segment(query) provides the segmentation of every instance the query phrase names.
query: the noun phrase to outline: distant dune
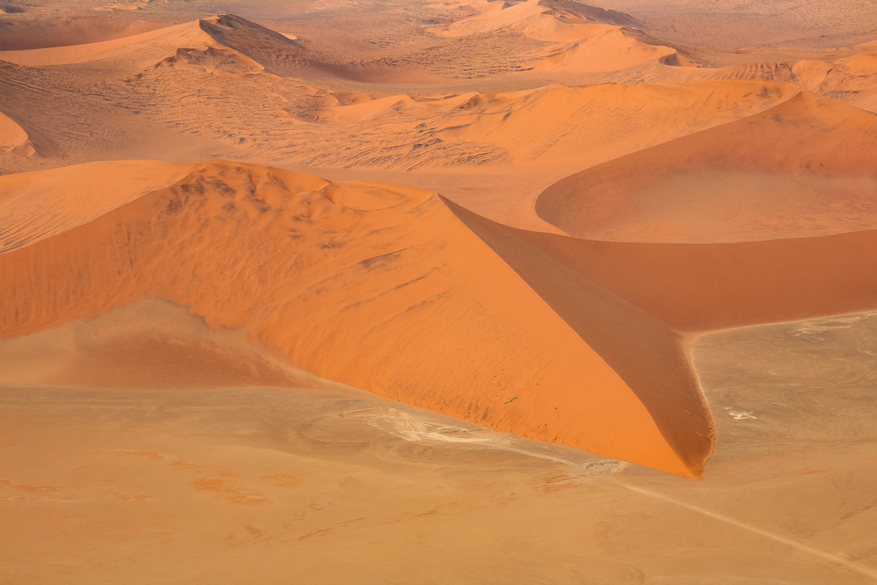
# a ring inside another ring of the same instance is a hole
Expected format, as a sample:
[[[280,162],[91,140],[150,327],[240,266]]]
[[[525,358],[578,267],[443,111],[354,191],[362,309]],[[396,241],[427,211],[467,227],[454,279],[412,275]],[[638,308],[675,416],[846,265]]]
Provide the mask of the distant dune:
[[[877,116],[807,92],[764,112],[647,149],[586,170],[561,181],[545,191],[536,202],[536,211],[543,219],[576,237],[601,240],[659,242],[730,242],[808,237],[872,229],[877,219],[877,160],[873,155],[877,146]]]
[[[548,71],[578,74],[619,70],[658,60],[677,53],[673,48],[645,44],[635,37],[643,36],[622,27],[639,25],[630,15],[567,0],[528,0],[517,2],[496,0],[486,4],[476,15],[430,29],[436,35],[450,37],[478,35],[503,30],[510,30],[534,39],[551,43],[549,47],[528,59],[521,67],[522,71]]]
[[[120,38],[90,43],[20,50],[12,50],[0,51],[0,60],[30,67],[38,67],[81,63],[98,60],[127,58],[140,66],[144,66],[175,52],[178,47],[187,47],[203,49],[214,44],[213,39],[201,30],[197,22],[193,22],[159,29]]]
[[[166,23],[158,21],[130,20],[119,20],[103,17],[92,16],[84,17],[80,16],[66,19],[32,20],[0,22],[0,50],[22,50],[92,43],[131,36],[165,27]]]

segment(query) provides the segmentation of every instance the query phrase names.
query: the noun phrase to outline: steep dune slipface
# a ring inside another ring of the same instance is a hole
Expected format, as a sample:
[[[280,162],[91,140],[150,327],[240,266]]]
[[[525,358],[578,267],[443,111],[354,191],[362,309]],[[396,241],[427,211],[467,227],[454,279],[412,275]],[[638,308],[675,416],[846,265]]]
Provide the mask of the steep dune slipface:
[[[665,439],[695,475],[701,475],[715,439],[712,420],[689,362],[681,334],[612,288],[612,281],[590,269],[590,263],[606,262],[602,266],[612,273],[619,272],[635,281],[649,292],[648,276],[625,264],[615,264],[610,250],[590,249],[587,242],[567,237],[515,229],[486,219],[448,201],[452,211],[498,254],[620,375],[650,412]]]
[[[202,162],[174,185],[154,191],[82,225],[0,255],[0,290],[4,299],[0,336],[8,339],[30,334],[83,317],[95,316],[146,297],[162,298],[188,307],[211,327],[243,328],[252,342],[264,345],[310,373],[366,389],[391,398],[529,437],[574,446],[685,475],[699,475],[710,445],[708,414],[699,410],[699,430],[707,433],[694,447],[669,435],[649,407],[581,336],[482,241],[467,229],[435,195],[415,189],[372,183],[331,183],[311,176],[258,166]]]
[[[877,231],[864,231],[823,237],[723,244],[683,244],[602,242],[516,229],[487,220],[449,202],[454,212],[531,286],[569,326],[615,370],[648,409],[664,437],[692,471],[701,472],[714,440],[712,422],[688,355],[686,336],[705,331],[851,312],[877,308]]]
[[[36,152],[29,143],[29,136],[25,130],[14,121],[0,111],[0,152],[18,154],[28,156]]]
[[[549,188],[539,198],[535,206],[539,216],[574,236],[602,240],[660,242],[733,242],[817,236],[872,229],[877,221],[877,161],[872,154],[877,146],[877,116],[812,94],[804,93],[765,112],[635,153],[573,175]]]
[[[285,76],[296,76],[315,69],[319,70],[321,64],[313,61],[302,46],[294,40],[272,30],[234,15],[220,15],[199,21],[199,27],[220,45],[231,48],[264,67],[270,73]]]

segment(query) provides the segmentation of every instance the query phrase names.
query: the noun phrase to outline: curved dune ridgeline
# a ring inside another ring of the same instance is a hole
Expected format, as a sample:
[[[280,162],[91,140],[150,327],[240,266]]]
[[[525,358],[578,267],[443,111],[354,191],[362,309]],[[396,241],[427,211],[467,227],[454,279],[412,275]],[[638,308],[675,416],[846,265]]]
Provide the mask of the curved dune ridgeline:
[[[873,228],[877,219],[877,157],[877,115],[805,91],[761,113],[677,139],[593,167],[555,183],[538,197],[535,210],[542,219],[577,237],[598,240],[652,242],[738,242],[828,235]]]
[[[252,342],[266,346],[301,369],[405,402],[532,438],[577,447],[685,475],[699,475],[708,450],[708,437],[697,454],[682,452],[670,443],[643,401],[570,325],[430,192],[378,183],[332,183],[307,175],[258,166],[226,163],[200,163],[173,185],[153,191],[81,225],[0,255],[0,288],[5,307],[0,318],[0,337],[21,337],[83,317],[95,316],[144,298],[162,298],[187,307],[213,327],[243,328]],[[59,177],[83,176],[91,165],[84,165],[76,172],[58,173]],[[57,190],[75,192],[69,183],[59,182]],[[141,171],[142,181],[155,182],[155,175]],[[22,178],[14,174],[1,180],[10,184]]]

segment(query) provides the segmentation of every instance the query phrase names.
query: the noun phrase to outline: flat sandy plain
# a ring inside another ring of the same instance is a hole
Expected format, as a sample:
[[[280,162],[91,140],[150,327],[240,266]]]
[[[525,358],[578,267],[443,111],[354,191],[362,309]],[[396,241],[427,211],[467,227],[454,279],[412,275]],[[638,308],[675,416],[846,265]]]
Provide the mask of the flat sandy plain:
[[[350,1],[9,0],[0,10],[0,583],[661,583],[666,584],[871,583],[877,580],[877,116],[877,6],[870,0],[741,2],[606,0],[599,8],[568,0]]]

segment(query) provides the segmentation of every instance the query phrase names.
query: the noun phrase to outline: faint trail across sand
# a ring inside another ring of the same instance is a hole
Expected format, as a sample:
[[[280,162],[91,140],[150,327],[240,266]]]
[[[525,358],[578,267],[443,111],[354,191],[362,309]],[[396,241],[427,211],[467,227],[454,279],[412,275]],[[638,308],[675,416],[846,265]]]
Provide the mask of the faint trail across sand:
[[[757,534],[816,556],[832,563],[838,564],[848,569],[877,581],[877,570],[865,566],[840,556],[823,551],[774,533],[676,499],[660,493],[626,484],[616,478],[612,478],[618,485],[636,493],[655,499],[662,500]],[[548,459],[561,463],[579,467],[580,465],[565,458],[535,453],[529,450],[503,445],[501,448],[544,459]]]
[[[616,479],[617,484],[631,491],[656,499],[662,500],[699,513],[768,538],[819,557],[833,563],[839,564],[848,569],[871,578],[877,581],[877,571],[840,556],[816,549],[791,539],[782,536],[733,519],[678,500],[662,494],[641,488],[635,487],[621,482]]]

